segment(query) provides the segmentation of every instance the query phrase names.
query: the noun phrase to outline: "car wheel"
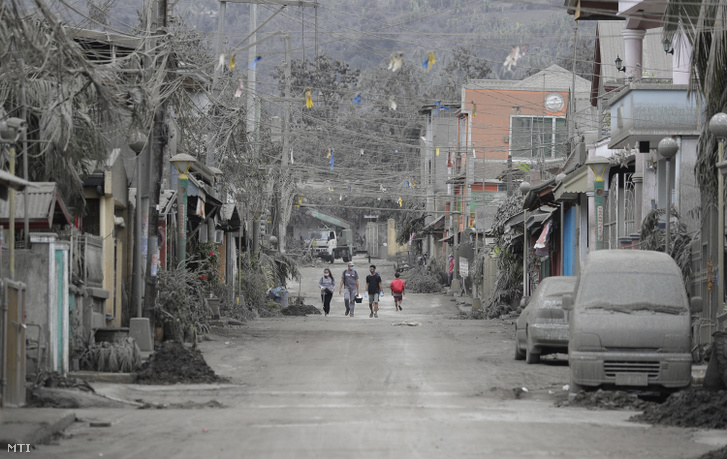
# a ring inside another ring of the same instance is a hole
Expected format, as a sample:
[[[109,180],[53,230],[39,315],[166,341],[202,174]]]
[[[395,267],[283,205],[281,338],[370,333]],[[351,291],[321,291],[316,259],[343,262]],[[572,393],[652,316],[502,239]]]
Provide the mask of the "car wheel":
[[[526,363],[531,364],[535,364],[540,362],[540,354],[533,353],[533,346],[531,338],[529,334],[530,333],[526,333]]]
[[[524,360],[525,358],[525,353],[520,348],[517,336],[517,332],[516,331],[515,344],[515,352],[514,356],[515,360]]]

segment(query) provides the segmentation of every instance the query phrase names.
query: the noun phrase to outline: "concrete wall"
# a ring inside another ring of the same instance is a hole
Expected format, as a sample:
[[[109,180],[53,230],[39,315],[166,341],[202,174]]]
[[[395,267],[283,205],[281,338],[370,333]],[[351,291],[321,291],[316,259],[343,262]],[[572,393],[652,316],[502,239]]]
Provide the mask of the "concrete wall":
[[[55,233],[31,233],[31,250],[16,250],[15,257],[16,280],[24,283],[29,287],[26,291],[26,306],[27,316],[26,323],[39,325],[41,329],[38,343],[42,350],[39,365],[41,370],[67,372],[69,359],[68,337],[69,331],[69,262],[70,243],[63,241],[58,241]],[[8,269],[8,257],[3,256],[4,270]],[[32,373],[36,369],[28,367],[28,372]]]

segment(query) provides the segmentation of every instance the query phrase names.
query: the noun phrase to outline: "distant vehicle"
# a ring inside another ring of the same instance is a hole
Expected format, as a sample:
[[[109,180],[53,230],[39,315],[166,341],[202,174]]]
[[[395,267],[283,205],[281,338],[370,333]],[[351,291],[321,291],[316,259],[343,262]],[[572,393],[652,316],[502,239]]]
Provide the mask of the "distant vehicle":
[[[691,382],[691,342],[690,313],[701,311],[703,300],[699,297],[687,298],[680,269],[671,257],[661,252],[637,250],[602,250],[589,254],[578,278],[574,294],[563,295],[563,308],[569,312],[569,361],[571,373],[571,393],[577,393],[581,388],[603,386],[625,388],[669,390],[687,387]]]
[[[572,294],[576,283],[576,276],[555,276],[543,279],[522,311],[516,322],[515,359],[520,360],[525,359],[528,364],[539,363],[541,355],[556,353],[568,353],[568,316],[562,307],[562,295],[567,294]]]
[[[335,259],[342,259],[345,263],[351,260],[356,250],[353,237],[353,227],[351,223],[337,217],[329,215],[311,207],[302,207],[303,213],[319,220],[333,226],[333,228],[323,228],[310,231],[304,240],[307,247],[310,247],[311,255],[333,263]]]

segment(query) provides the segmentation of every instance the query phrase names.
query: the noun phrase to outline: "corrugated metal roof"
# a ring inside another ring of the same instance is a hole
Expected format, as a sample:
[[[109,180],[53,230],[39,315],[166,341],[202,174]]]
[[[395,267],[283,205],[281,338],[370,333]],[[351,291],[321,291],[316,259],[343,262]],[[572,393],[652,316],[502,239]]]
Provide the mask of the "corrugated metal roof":
[[[55,225],[72,225],[72,220],[71,216],[62,200],[58,191],[56,183],[52,182],[34,182],[35,186],[26,188],[25,193],[17,193],[15,199],[14,214],[16,222],[16,226],[22,226],[25,215],[24,209],[25,205],[25,197],[27,194],[28,204],[28,218],[33,228],[49,228]],[[8,202],[0,200],[0,223],[7,227],[10,210]]]
[[[531,76],[522,80],[470,80],[465,85],[465,89],[513,90],[565,91],[568,91],[572,84],[573,76],[570,71],[556,65],[553,65]],[[576,76],[576,92],[588,92],[590,89],[590,82],[580,76]]]

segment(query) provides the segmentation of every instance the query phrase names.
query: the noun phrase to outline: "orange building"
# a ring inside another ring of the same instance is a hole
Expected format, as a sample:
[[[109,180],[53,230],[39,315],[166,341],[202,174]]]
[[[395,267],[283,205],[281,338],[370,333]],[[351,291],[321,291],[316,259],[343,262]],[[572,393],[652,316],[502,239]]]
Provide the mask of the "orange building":
[[[566,116],[571,88],[575,82],[575,93],[588,93],[591,84],[587,81],[560,67],[554,65],[523,80],[470,80],[462,90],[461,109],[458,113],[458,137],[457,146],[449,150],[450,183],[453,187],[452,191],[453,199],[448,208],[459,213],[459,231],[475,226],[479,209],[507,195],[507,184],[508,156],[512,156],[512,168],[516,179],[526,176],[533,186],[549,176],[550,171],[560,166],[568,153],[568,130]],[[488,222],[477,222],[477,228],[488,229]]]

